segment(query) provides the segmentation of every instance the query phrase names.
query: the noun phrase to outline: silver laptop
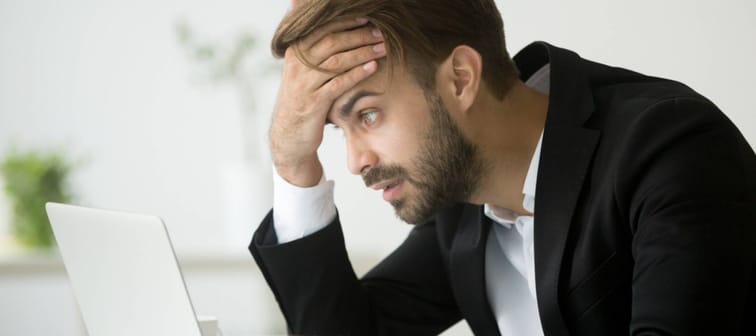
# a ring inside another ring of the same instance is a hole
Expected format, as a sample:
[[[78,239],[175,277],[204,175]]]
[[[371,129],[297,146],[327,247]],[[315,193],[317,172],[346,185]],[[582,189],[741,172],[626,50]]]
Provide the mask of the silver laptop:
[[[201,331],[165,226],[159,217],[103,210],[53,203],[47,203],[46,210],[89,336],[146,335],[202,336]]]

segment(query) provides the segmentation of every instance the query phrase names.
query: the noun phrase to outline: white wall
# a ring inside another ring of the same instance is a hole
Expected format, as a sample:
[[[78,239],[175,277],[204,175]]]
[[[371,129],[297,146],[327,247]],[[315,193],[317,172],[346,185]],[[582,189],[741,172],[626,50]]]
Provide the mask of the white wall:
[[[198,85],[174,35],[174,25],[180,17],[189,20],[206,36],[224,39],[247,27],[259,32],[260,52],[267,53],[268,39],[290,1],[235,0],[199,1],[29,0],[0,0],[0,157],[14,144],[21,148],[59,146],[83,161],[73,183],[82,203],[100,207],[115,208],[156,214],[165,218],[178,250],[243,249],[243,245],[230,246],[224,232],[224,190],[221,172],[240,160],[239,105],[233,90],[226,86]],[[756,114],[751,102],[756,79],[756,5],[750,0],[601,1],[597,0],[553,1],[497,1],[502,12],[512,54],[533,40],[543,40],[575,50],[586,58],[682,81],[715,101],[740,128],[752,145],[756,143]],[[331,130],[326,136],[321,153],[328,176],[338,181],[336,195],[350,251],[366,255],[384,255],[401,242],[409,227],[400,223],[377,193],[365,190],[360,179],[347,174],[341,134]],[[261,114],[270,111],[277,84],[275,78],[260,80],[257,97]],[[0,201],[0,233],[7,227],[8,206]],[[246,230],[250,232],[258,224],[254,222]]]
[[[233,89],[226,86],[202,85],[193,74],[194,67],[179,48],[173,26],[184,17],[209,38],[227,40],[243,29],[249,28],[259,33],[261,52],[266,51],[267,39],[287,4],[264,1],[95,1],[79,0],[62,2],[42,0],[27,1],[5,1],[0,4],[0,116],[0,151],[5,151],[12,142],[23,148],[56,146],[63,147],[74,157],[82,161],[74,185],[82,203],[95,206],[133,210],[161,215],[166,219],[179,249],[224,245],[221,172],[240,158],[239,105]]]

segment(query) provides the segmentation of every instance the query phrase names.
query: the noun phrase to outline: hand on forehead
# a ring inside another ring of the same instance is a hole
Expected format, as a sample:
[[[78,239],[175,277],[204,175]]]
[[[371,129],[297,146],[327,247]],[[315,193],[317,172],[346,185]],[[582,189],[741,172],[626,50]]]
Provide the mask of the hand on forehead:
[[[371,76],[353,86],[335,100],[328,115],[328,120],[332,122],[344,117],[348,113],[355,107],[361,98],[370,97],[382,97],[388,92],[390,88],[387,80],[388,76],[385,67],[385,62],[379,62],[379,65],[375,73]]]

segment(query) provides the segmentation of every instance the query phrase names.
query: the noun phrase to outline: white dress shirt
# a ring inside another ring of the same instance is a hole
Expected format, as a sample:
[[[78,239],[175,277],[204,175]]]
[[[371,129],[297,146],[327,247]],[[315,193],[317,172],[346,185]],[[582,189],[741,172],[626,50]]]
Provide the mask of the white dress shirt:
[[[541,137],[531,160],[523,188],[523,208],[534,216],[521,216],[510,210],[484,204],[484,213],[496,223],[491,229],[486,246],[486,265],[485,270],[487,297],[496,318],[501,335],[543,335],[537,308],[535,280],[533,225],[534,227],[536,180],[540,157]],[[280,244],[299,239],[325,228],[337,216],[333,193],[334,183],[322,177],[318,185],[307,188],[302,188],[292,185],[279,176],[274,170],[274,178],[273,225]],[[547,64],[529,78],[525,84],[544,94],[549,94],[550,65]],[[305,222],[300,218],[309,218]]]
[[[534,248],[534,226],[536,186],[543,134],[542,133],[531,159],[522,190],[523,196],[523,208],[534,216],[522,216],[509,209],[499,208],[488,204],[484,204],[484,214],[495,222],[487,239],[485,265],[487,297],[496,318],[501,335],[544,335],[538,312],[535,279]],[[550,89],[550,65],[546,64],[527,80],[526,85],[544,94],[548,94]]]

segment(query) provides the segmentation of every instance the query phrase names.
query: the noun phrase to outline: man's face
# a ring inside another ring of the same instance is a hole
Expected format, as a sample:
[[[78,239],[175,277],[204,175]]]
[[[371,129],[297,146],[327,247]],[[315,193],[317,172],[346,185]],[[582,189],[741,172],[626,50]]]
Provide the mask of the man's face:
[[[348,154],[348,163],[351,173],[362,175],[367,187],[383,191],[383,198],[392,204],[398,217],[408,223],[421,224],[431,218],[436,211],[455,202],[466,200],[477,187],[483,168],[476,146],[467,140],[451,117],[440,97],[433,92],[426,93],[404,69],[395,69],[390,81],[384,69],[348,92],[336,101],[328,119],[344,131]]]

